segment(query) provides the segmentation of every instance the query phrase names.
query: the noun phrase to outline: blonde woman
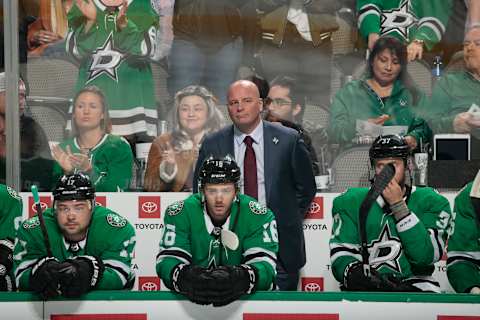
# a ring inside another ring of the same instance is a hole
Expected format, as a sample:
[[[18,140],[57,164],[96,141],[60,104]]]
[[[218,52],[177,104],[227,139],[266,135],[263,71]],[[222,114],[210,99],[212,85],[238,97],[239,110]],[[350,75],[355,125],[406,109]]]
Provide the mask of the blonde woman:
[[[193,170],[196,163],[201,142],[206,134],[216,131],[224,125],[224,119],[222,113],[218,110],[212,93],[202,86],[193,85],[185,88],[176,93],[175,100],[175,109],[172,120],[173,126],[171,133],[166,133],[156,138],[152,144],[148,158],[144,188],[148,191],[192,191]]]
[[[106,192],[123,191],[129,188],[132,173],[133,155],[129,144],[124,138],[110,134],[110,124],[107,105],[102,91],[94,86],[88,86],[78,92],[74,100],[72,115],[72,138],[63,141],[60,145],[53,148],[53,156],[57,162],[54,168],[54,174],[53,181],[57,181],[61,175],[81,171],[89,175],[97,192]]]

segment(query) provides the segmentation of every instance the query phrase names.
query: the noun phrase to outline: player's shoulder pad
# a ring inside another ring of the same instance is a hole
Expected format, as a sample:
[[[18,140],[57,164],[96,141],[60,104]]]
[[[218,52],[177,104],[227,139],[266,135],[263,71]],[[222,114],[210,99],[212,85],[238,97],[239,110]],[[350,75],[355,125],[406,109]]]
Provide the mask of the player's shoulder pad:
[[[267,207],[264,205],[256,201],[252,200],[251,199],[248,203],[248,206],[251,212],[257,215],[265,215],[268,211]]]
[[[22,228],[27,230],[29,229],[33,229],[39,226],[40,224],[40,222],[38,216],[34,216],[26,220],[22,223]]]
[[[168,206],[166,210],[166,214],[170,216],[176,216],[182,213],[185,203],[185,201],[183,200],[178,200],[180,201],[176,201]]]

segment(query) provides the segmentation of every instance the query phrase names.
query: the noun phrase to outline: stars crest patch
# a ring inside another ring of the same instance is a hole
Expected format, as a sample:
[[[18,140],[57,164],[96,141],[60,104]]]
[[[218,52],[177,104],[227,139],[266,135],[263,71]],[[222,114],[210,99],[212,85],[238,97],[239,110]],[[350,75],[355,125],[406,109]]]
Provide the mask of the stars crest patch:
[[[254,213],[258,215],[263,215],[267,213],[267,207],[255,201],[250,201],[249,203],[249,207],[253,213]]]
[[[25,221],[24,221],[22,225],[24,229],[32,229],[40,225],[40,222],[38,216],[35,216],[31,218]]]
[[[21,198],[15,190],[8,186],[7,187],[6,186],[7,190],[7,191],[10,195],[11,196],[16,199],[18,200],[22,200]]]
[[[109,213],[106,218],[108,224],[112,226],[113,227],[121,228],[125,226],[127,222],[126,219],[116,214]]]
[[[179,214],[183,209],[184,205],[184,201],[180,200],[182,201],[177,201],[168,206],[167,210],[167,214],[171,216],[174,216]]]

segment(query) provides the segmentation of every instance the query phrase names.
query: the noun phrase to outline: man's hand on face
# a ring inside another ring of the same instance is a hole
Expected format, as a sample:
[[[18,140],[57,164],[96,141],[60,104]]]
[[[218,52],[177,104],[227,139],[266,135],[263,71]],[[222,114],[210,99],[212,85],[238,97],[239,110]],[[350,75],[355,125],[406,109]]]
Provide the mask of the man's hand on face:
[[[401,187],[398,183],[394,177],[389,183],[384,190],[382,194],[387,203],[390,205],[397,203],[403,200],[403,191]]]

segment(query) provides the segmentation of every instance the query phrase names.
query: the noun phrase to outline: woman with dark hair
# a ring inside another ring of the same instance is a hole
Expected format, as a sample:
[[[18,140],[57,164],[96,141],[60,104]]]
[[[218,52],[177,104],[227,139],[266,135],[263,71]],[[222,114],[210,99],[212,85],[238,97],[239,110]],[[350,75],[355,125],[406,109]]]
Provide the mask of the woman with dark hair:
[[[222,114],[217,108],[215,99],[212,93],[202,86],[193,85],[185,88],[175,94],[175,107],[172,121],[173,125],[172,132],[163,134],[155,139],[149,152],[145,177],[144,189],[148,191],[192,191],[193,170],[196,164],[201,143],[205,135],[221,128],[224,124],[224,119]]]
[[[424,94],[416,88],[413,82],[407,73],[406,67],[407,63],[407,54],[405,45],[395,38],[391,37],[382,37],[375,44],[368,59],[368,69],[365,75],[360,79],[349,82],[337,93],[331,107],[329,135],[332,142],[339,143],[343,148],[351,145],[357,134],[356,125],[356,120],[364,120],[377,125],[388,126],[407,126],[406,140],[413,151],[421,142],[428,142],[431,138],[431,131],[425,121],[416,116],[418,106],[424,98]]]
[[[79,91],[74,99],[72,114],[72,137],[53,147],[52,152],[54,157],[57,162],[54,167],[54,173],[53,182],[57,182],[60,175],[81,171],[89,175],[97,192],[105,192],[124,191],[129,188],[132,174],[133,155],[129,144],[124,138],[110,134],[111,128],[107,105],[104,94],[97,86],[88,86]]]

